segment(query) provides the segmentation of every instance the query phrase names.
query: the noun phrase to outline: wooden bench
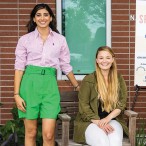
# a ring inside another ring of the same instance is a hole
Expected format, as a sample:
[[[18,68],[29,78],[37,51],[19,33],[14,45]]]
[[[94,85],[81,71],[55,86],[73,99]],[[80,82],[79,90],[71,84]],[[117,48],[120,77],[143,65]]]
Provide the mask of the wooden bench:
[[[68,91],[66,92],[60,92],[61,98],[61,112],[58,117],[59,117],[59,120],[57,120],[56,131],[56,141],[58,144],[58,146],[89,146],[87,145],[80,144],[73,142],[73,123],[76,115],[78,111],[78,92],[72,91]],[[128,110],[125,110],[125,114],[129,119],[129,140],[128,138],[124,138],[123,142],[123,146],[135,146],[135,142],[136,126],[136,118],[138,114],[136,112]]]

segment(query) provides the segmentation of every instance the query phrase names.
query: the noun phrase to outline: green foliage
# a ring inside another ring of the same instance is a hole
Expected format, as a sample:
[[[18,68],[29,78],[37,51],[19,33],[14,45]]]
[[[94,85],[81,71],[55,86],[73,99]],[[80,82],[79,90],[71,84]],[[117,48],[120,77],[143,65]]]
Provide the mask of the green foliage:
[[[13,107],[12,111],[11,109],[11,112],[13,116],[13,120],[7,121],[6,124],[0,127],[0,131],[3,138],[3,141],[7,140],[10,134],[14,133],[15,132],[17,133],[18,137],[18,142],[19,144],[23,144],[24,142],[24,125],[22,120],[18,118],[17,108],[16,107]]]
[[[3,105],[0,101],[0,106],[2,106]]]
[[[145,119],[143,119],[139,118],[138,121],[140,121],[140,125],[137,130],[136,137],[136,146],[146,146],[146,123]]]
[[[11,111],[11,112],[13,116],[13,120],[7,121],[5,125],[1,125],[0,128],[0,134],[2,135],[3,139],[3,141],[7,140],[10,135],[11,134],[15,132],[17,134],[18,138],[18,145],[23,145],[24,143],[25,132],[23,120],[19,119],[18,114],[18,112],[16,106],[14,106],[12,110]],[[38,121],[38,127],[37,142],[37,146],[41,146],[42,144],[42,127],[41,129],[42,125],[41,120],[40,118]]]

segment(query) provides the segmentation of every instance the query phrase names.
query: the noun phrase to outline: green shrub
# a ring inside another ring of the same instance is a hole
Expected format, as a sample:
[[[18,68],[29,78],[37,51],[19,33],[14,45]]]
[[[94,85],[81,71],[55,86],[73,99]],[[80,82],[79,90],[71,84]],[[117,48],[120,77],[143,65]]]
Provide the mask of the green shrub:
[[[140,121],[140,125],[137,130],[136,133],[136,146],[146,146],[146,123],[145,119],[139,118],[138,121]]]
[[[22,120],[18,118],[17,108],[15,106],[11,111],[11,112],[13,116],[13,120],[11,120],[7,121],[5,125],[1,125],[0,129],[2,137],[3,137],[3,141],[7,140],[10,135],[11,134],[15,132],[17,133],[18,137],[18,142],[19,144],[23,144],[24,142],[24,125]]]
[[[12,110],[11,111],[11,112],[13,116],[13,120],[7,121],[5,125],[1,125],[0,128],[0,132],[2,136],[3,140],[3,141],[7,140],[10,135],[15,132],[17,134],[18,138],[18,145],[24,145],[25,132],[24,132],[25,130],[23,120],[19,119],[18,114],[17,108],[15,105]],[[41,119],[39,119],[38,122],[38,128],[37,141],[36,139],[37,143],[37,146],[42,146],[42,132],[41,134],[42,128],[41,129],[42,125],[41,127],[42,124]]]

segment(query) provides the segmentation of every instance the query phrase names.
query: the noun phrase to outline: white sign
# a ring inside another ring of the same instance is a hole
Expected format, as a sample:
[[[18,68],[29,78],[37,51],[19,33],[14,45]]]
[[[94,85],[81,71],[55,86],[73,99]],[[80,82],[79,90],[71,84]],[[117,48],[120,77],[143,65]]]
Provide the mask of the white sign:
[[[135,39],[135,77],[134,84],[140,86],[146,86],[146,0],[136,0],[136,22]]]

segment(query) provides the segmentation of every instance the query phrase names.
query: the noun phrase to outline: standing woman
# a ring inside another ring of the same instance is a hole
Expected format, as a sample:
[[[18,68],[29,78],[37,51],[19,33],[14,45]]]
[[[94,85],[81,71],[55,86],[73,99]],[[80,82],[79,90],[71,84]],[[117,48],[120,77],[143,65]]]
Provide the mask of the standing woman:
[[[128,136],[128,129],[124,121],[123,114],[124,109],[125,111],[127,96],[127,90],[125,82],[122,76],[117,73],[117,69],[114,52],[111,48],[106,46],[103,46],[98,48],[96,55],[96,71],[91,74],[86,76],[83,80],[80,88],[79,95],[79,112],[77,115],[74,125],[74,141],[81,143],[86,143],[92,146],[122,146],[123,134],[123,130]]]
[[[43,146],[54,146],[54,135],[56,120],[57,116],[60,111],[60,97],[56,79],[56,69],[60,68],[67,76],[76,90],[79,90],[79,86],[74,76],[70,62],[70,55],[68,46],[65,37],[59,34],[56,28],[56,20],[54,15],[50,7],[46,4],[37,4],[33,9],[30,15],[30,20],[27,25],[28,33],[20,38],[17,45],[15,53],[16,57],[15,64],[14,92],[14,96],[18,110],[19,118],[22,118],[24,120],[25,130],[25,146],[36,146],[37,122],[38,117],[42,118],[42,126]]]

